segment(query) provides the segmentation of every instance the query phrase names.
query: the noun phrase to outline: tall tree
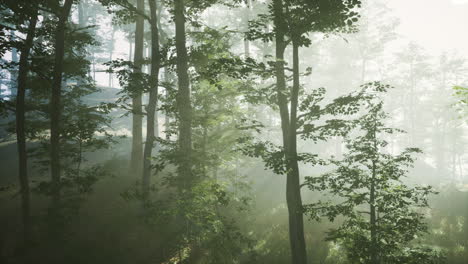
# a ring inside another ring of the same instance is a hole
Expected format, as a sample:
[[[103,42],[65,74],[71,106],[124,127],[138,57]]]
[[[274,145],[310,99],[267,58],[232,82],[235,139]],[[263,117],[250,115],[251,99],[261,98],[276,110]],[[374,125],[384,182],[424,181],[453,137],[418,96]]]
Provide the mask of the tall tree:
[[[277,100],[280,111],[282,133],[283,137],[283,147],[285,155],[287,171],[286,194],[289,216],[289,233],[292,258],[292,262],[302,264],[307,262],[303,225],[302,200],[300,190],[300,180],[297,149],[298,111],[300,89],[299,76],[299,46],[309,46],[310,42],[306,35],[310,32],[334,32],[349,31],[360,15],[352,10],[361,4],[360,0],[338,1],[315,1],[311,2],[291,0],[286,1],[280,0],[273,0],[273,17],[276,48],[276,84]],[[287,91],[286,86],[284,65],[285,61],[284,54],[287,42],[286,37],[292,42],[293,50],[293,85],[291,91]],[[288,94],[290,94],[288,102]]]
[[[192,112],[188,70],[188,59],[186,43],[185,20],[185,7],[184,0],[174,0],[174,7],[175,33],[175,42],[177,57],[176,64],[177,68],[178,84],[177,105],[179,121],[179,129],[178,142],[180,163],[178,168],[179,172],[180,182],[182,188],[187,188],[192,180],[192,163],[191,159],[192,151]]]
[[[359,15],[355,10],[362,2],[358,0],[349,0],[345,1],[337,0],[330,1],[326,0],[311,1],[295,0],[273,0],[269,14],[260,16],[257,20],[252,23],[249,33],[253,39],[260,38],[264,40],[274,39],[276,46],[275,70],[276,84],[276,98],[281,120],[283,151],[286,167],[284,171],[287,177],[286,184],[286,198],[289,216],[289,234],[292,263],[307,263],[307,258],[305,248],[302,200],[300,190],[300,180],[297,149],[297,139],[298,129],[303,128],[304,139],[318,131],[304,123],[311,120],[303,117],[307,115],[313,115],[316,110],[310,109],[307,105],[315,101],[320,101],[319,97],[310,101],[313,96],[317,96],[320,92],[304,100],[305,105],[303,108],[299,99],[301,92],[299,65],[299,47],[312,44],[307,35],[314,32],[334,33],[346,31],[348,32],[353,28],[353,24],[358,20]],[[287,89],[286,82],[285,65],[286,61],[284,56],[286,48],[290,42],[293,47],[293,82],[292,89]],[[264,33],[259,27],[266,27],[269,17],[273,20],[274,28],[272,33]],[[329,126],[327,134],[334,133],[335,127]],[[309,112],[298,115],[299,108]]]
[[[284,54],[286,46],[285,36],[287,33],[287,26],[284,11],[284,5],[282,0],[273,0],[273,6],[274,24],[275,28],[276,60],[275,66],[276,74],[276,85],[277,103],[279,107],[280,113],[284,152],[287,159],[286,201],[287,201],[289,221],[289,238],[290,242],[292,263],[303,264],[307,263],[307,256],[305,248],[304,230],[302,210],[302,200],[300,192],[299,173],[299,169],[295,155],[297,155],[296,148],[296,126],[292,130],[291,126],[288,105],[285,72],[284,66],[285,62]],[[294,115],[294,122],[296,122],[297,97],[295,97],[290,106],[296,110],[291,110]]]
[[[131,172],[140,175],[142,169],[143,149],[143,143],[142,126],[143,122],[142,107],[142,95],[140,91],[135,91],[132,96],[132,141],[131,164],[130,163]],[[134,54],[134,73],[142,73],[144,41],[144,18],[141,13],[144,13],[145,5],[144,0],[137,0],[137,4],[136,8],[138,11],[136,20]]]
[[[21,204],[23,228],[23,238],[25,243],[31,242],[32,226],[30,211],[30,193],[29,178],[27,168],[27,160],[28,158],[26,146],[25,117],[26,107],[25,102],[27,81],[29,70],[29,58],[33,45],[33,41],[36,35],[36,27],[38,19],[38,8],[37,3],[33,3],[22,7],[26,10],[28,26],[26,32],[26,38],[20,50],[20,56],[17,83],[16,110],[16,130],[18,153],[18,166],[21,200]],[[16,15],[21,17],[21,13]]]
[[[156,109],[158,97],[159,74],[161,55],[160,57],[159,44],[159,38],[158,21],[156,0],[148,0],[150,9],[151,43],[151,70],[150,79],[149,102],[146,110],[147,114],[147,132],[143,160],[143,195],[147,196],[149,191],[151,170],[151,157],[155,139],[155,125],[157,125],[156,120]]]
[[[50,103],[51,116],[50,123],[50,145],[51,143],[50,152],[51,174],[53,185],[53,200],[56,204],[60,198],[60,175],[61,171],[60,160],[60,121],[62,109],[61,105],[63,65],[65,49],[65,30],[67,22],[73,2],[73,0],[65,0],[63,7],[60,8],[58,21],[55,33],[55,42],[54,46],[55,54],[53,75],[52,88]]]

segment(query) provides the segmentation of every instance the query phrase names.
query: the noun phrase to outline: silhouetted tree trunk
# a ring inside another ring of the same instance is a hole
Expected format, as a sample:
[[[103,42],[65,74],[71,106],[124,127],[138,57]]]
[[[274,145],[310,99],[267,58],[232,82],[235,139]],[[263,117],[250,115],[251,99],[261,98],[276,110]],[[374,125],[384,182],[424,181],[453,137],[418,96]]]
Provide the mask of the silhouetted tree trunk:
[[[188,62],[185,29],[184,0],[175,0],[174,3],[175,27],[175,36],[177,59],[178,90],[177,101],[177,105],[179,117],[179,133],[178,137],[179,145],[179,153],[180,163],[178,169],[180,180],[181,180],[182,188],[187,188],[193,180],[191,169],[192,165],[191,161],[192,145],[191,130],[192,114],[189,83],[188,68]]]
[[[170,124],[170,120],[169,113],[166,111],[164,115],[164,131],[165,137],[168,141],[170,138],[169,134]],[[163,78],[164,76],[164,81],[166,84],[167,85],[172,85],[172,79],[169,72],[169,68],[167,67],[164,68],[164,73]],[[166,86],[164,95],[167,100],[169,97],[169,90]]]
[[[164,10],[164,8],[168,8],[168,6],[164,6],[164,1],[161,1],[159,7],[158,5],[157,20],[158,29],[160,36],[160,43],[161,45],[165,45],[168,41],[169,37],[162,26],[161,21],[162,10]],[[163,75],[164,81],[167,84],[172,83],[171,73],[169,72],[169,68],[171,67],[168,66],[164,67]],[[164,122],[164,128],[166,131],[165,135],[166,139],[169,139],[167,132],[169,129],[170,119],[168,113],[165,113],[164,116],[165,121]],[[159,137],[160,131],[159,132],[158,117],[157,119],[158,112],[156,112],[156,133],[157,137]],[[165,91],[165,97],[167,98],[169,95],[168,89],[166,86]],[[158,144],[156,144],[156,147],[158,147]]]
[[[252,2],[251,0],[247,0],[246,5],[245,15],[244,19],[248,29],[248,25],[250,18],[250,14],[252,6]],[[244,53],[245,57],[250,57],[250,41],[246,38],[244,38]]]
[[[371,246],[370,259],[372,264],[379,264],[378,252],[376,247],[377,243],[377,223],[375,201],[376,192],[375,188],[376,182],[376,160],[372,160],[372,176],[370,190],[369,198],[370,214],[370,224]],[[378,152],[377,148],[376,133],[376,128],[374,128],[373,134],[375,154]]]
[[[83,1],[80,1],[77,6],[78,12],[78,23],[81,29],[82,28],[86,26],[85,10],[84,6]]]
[[[16,83],[18,76],[18,69],[15,67],[13,67],[10,71],[10,86],[9,84],[10,91],[11,93],[10,98],[14,98],[17,94],[17,83]],[[16,48],[12,48],[11,51],[11,61],[15,63],[18,63],[18,51]],[[15,31],[10,31],[10,32],[12,40],[16,40],[16,38]]]
[[[25,123],[25,102],[27,77],[29,70],[29,63],[28,61],[36,31],[36,26],[38,17],[37,9],[33,11],[30,19],[25,42],[21,50],[19,65],[19,70],[17,83],[16,116],[16,129],[18,153],[19,179],[21,195],[21,204],[23,228],[24,243],[29,243],[31,240],[32,230],[32,226],[30,214],[30,191],[28,174],[27,169],[27,155],[26,146]]]
[[[77,3],[78,18],[78,24],[81,29],[83,29],[87,27],[87,23],[88,19],[87,14],[88,9],[87,2],[83,0],[82,0]],[[84,84],[84,80],[80,77],[77,82],[79,86]],[[94,74],[93,72],[94,79],[95,81],[95,72],[94,53],[93,55],[93,68]],[[87,53],[85,47],[85,50],[78,55],[85,57],[86,57]],[[88,76],[92,76],[89,68]]]
[[[50,139],[51,149],[50,153],[51,159],[51,173],[53,188],[53,199],[54,203],[58,203],[60,196],[60,175],[61,171],[60,160],[60,119],[62,110],[61,103],[61,97],[62,79],[65,44],[65,28],[73,2],[73,0],[66,0],[61,10],[55,34],[55,56],[53,76],[51,100],[50,99],[51,113],[51,135]]]
[[[298,51],[298,45],[294,44],[293,48],[294,86],[291,97],[291,119],[289,116],[287,94],[284,70],[284,52],[286,45],[284,38],[287,29],[285,25],[282,0],[273,0],[276,50],[276,84],[278,105],[280,112],[283,141],[283,146],[287,163],[287,173],[286,192],[289,220],[289,234],[292,259],[292,263],[297,264],[306,264],[307,260],[304,235],[302,205],[300,190],[299,175],[299,170],[297,161],[296,144],[296,129],[298,96],[299,86]]]
[[[132,97],[132,141],[131,164],[131,173],[135,173],[139,176],[142,170],[143,148],[142,123],[143,116],[142,115],[142,93],[138,93]],[[141,72],[142,70],[143,53],[144,35],[144,18],[138,14],[136,22],[135,39],[134,58],[134,62],[135,72]],[[144,0],[137,0],[137,9],[144,13]]]
[[[287,192],[287,202],[289,214],[289,226],[291,246],[293,253],[293,263],[307,263],[304,234],[303,214],[300,182],[298,161],[297,156],[297,117],[298,99],[300,87],[299,78],[299,60],[298,51],[299,47],[297,43],[293,41],[293,86],[291,94],[291,99],[290,108],[291,106],[289,133],[289,148],[287,154],[287,158],[289,165],[287,179],[286,194]]]
[[[146,141],[144,149],[143,166],[143,193],[146,199],[147,198],[149,191],[151,171],[151,159],[152,151],[155,139],[155,127],[156,109],[158,97],[159,73],[160,64],[159,43],[159,35],[157,21],[157,17],[156,0],[148,0],[150,8],[151,17],[150,21],[151,31],[151,86],[149,93],[149,100],[147,108],[147,132]]]
[[[129,42],[129,61],[131,60],[133,51],[133,47],[132,38],[130,37],[128,38]]]
[[[110,26],[112,27],[111,32],[111,40],[109,46],[109,61],[112,61],[113,59],[114,46],[115,36],[115,28],[113,24]],[[113,86],[113,75],[112,73],[108,73],[108,87],[112,88]]]

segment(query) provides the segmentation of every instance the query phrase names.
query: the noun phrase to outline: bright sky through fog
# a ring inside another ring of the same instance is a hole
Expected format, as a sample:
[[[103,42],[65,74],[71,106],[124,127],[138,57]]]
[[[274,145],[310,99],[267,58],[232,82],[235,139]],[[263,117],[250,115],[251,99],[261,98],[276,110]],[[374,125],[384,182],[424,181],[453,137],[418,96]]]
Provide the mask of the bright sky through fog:
[[[425,48],[430,53],[439,53],[445,51],[451,51],[455,50],[466,57],[468,57],[468,0],[387,0],[388,6],[393,9],[394,15],[400,19],[401,24],[397,30],[405,39],[413,41]]]

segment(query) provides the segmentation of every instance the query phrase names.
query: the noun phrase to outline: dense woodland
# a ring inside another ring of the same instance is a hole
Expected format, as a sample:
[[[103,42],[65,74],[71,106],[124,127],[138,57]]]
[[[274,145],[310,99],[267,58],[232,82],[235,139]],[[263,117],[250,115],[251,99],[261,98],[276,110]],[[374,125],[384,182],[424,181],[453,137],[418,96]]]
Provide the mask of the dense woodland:
[[[425,51],[424,44],[405,40],[395,31],[400,22],[384,0],[0,0],[0,263],[102,263],[219,264],[224,263],[361,264],[468,264],[468,87],[468,60],[456,52],[432,53]]]

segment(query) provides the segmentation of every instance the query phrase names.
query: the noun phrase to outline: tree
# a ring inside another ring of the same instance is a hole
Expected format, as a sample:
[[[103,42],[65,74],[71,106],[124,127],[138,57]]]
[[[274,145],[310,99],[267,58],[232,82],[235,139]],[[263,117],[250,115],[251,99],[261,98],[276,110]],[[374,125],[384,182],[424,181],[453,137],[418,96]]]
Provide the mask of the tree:
[[[388,142],[384,139],[385,135],[390,135],[401,130],[387,127],[384,121],[387,115],[383,110],[383,102],[375,98],[368,101],[367,114],[355,121],[361,132],[357,137],[346,141],[348,152],[341,161],[333,161],[332,164],[337,167],[332,172],[316,177],[306,177],[306,184],[311,190],[329,192],[339,203],[321,200],[305,206],[306,213],[315,220],[325,216],[332,221],[339,215],[345,216],[344,222],[338,228],[330,230],[327,239],[338,243],[345,248],[349,261],[356,263],[438,263],[440,257],[429,248],[411,246],[411,242],[427,230],[427,225],[424,220],[423,209],[428,207],[428,196],[434,192],[430,186],[420,186],[410,187],[403,182],[407,169],[414,161],[413,154],[422,152],[416,148],[408,148],[399,154],[394,155],[385,151]],[[374,89],[373,93],[386,91],[387,86],[366,87]]]
[[[142,171],[143,149],[143,145],[142,126],[143,122],[142,109],[142,91],[135,90],[132,96],[132,148],[130,166],[131,171],[139,175]],[[135,42],[134,49],[134,72],[137,74],[142,72],[144,36],[144,18],[141,14],[137,14],[136,17]],[[136,9],[140,12],[144,12],[145,7],[144,0],[137,0],[137,4]]]
[[[73,0],[65,0],[64,4],[59,10],[59,14],[57,26],[55,33],[55,45],[54,43],[55,56],[50,106],[51,111],[50,128],[50,155],[51,177],[54,185],[54,189],[52,198],[54,203],[58,203],[60,198],[60,177],[61,179],[60,154],[61,117],[62,111],[61,99],[62,93],[62,84],[63,64],[65,49],[65,35],[66,25],[73,2]]]
[[[148,195],[150,182],[152,152],[155,140],[155,125],[156,109],[158,98],[159,75],[160,63],[159,36],[156,0],[148,0],[150,8],[151,17],[150,21],[151,29],[151,68],[150,81],[149,102],[146,109],[147,115],[147,132],[143,160],[143,180],[142,178],[143,193],[145,197]]]
[[[15,113],[16,115],[16,132],[18,152],[18,165],[21,199],[21,203],[23,230],[23,237],[25,245],[31,241],[32,229],[32,222],[30,214],[30,189],[29,178],[27,169],[28,159],[26,144],[25,118],[26,108],[25,100],[28,77],[30,70],[30,55],[34,45],[33,41],[36,36],[36,30],[38,19],[38,2],[29,3],[22,1],[20,3],[4,2],[2,8],[11,12],[11,17],[5,15],[4,20],[9,22],[15,26],[15,31],[25,33],[26,37],[21,41],[16,41],[12,39],[13,44],[20,52],[19,67],[17,77],[17,86]]]
[[[357,0],[343,1],[292,1],[274,0],[270,8],[270,15],[273,20],[275,28],[273,33],[276,46],[275,70],[276,78],[276,96],[280,114],[284,153],[286,160],[287,168],[286,195],[289,214],[289,229],[292,259],[293,263],[303,264],[307,262],[303,226],[302,203],[297,152],[297,131],[300,125],[298,117],[299,96],[300,92],[299,65],[299,46],[310,46],[310,41],[307,37],[308,32],[322,32],[327,33],[332,32],[351,31],[353,23],[357,22],[359,14],[353,10],[361,5],[361,1]],[[287,90],[286,82],[284,53],[289,41],[293,46],[293,83],[291,91]],[[260,38],[267,40],[272,38],[271,34],[263,34],[258,26],[264,27],[264,21],[259,20],[251,29],[251,38]],[[267,16],[260,17],[264,20]]]
[[[185,8],[184,0],[174,0],[175,42],[177,58],[176,63],[177,67],[178,85],[177,104],[179,123],[179,133],[178,138],[180,161],[179,168],[180,184],[183,189],[189,187],[192,180],[192,164],[191,160],[192,156],[192,109],[191,105],[188,69],[188,60],[186,43],[185,22],[186,18],[185,13]]]
[[[24,127],[24,142],[35,142],[33,147],[29,147],[29,155],[35,162],[40,172],[49,173],[52,162],[50,152],[54,148],[51,141],[50,124],[52,117],[57,114],[51,110],[51,99],[52,90],[57,88],[49,84],[54,84],[56,69],[61,69],[62,80],[60,84],[59,130],[58,153],[60,168],[58,178],[54,175],[50,182],[42,181],[33,190],[52,198],[52,205],[49,216],[55,220],[62,220],[62,208],[71,207],[69,201],[77,198],[69,193],[81,193],[89,191],[92,185],[100,174],[97,166],[90,168],[84,164],[86,160],[83,153],[89,152],[108,147],[112,140],[109,130],[110,121],[109,114],[112,104],[98,104],[90,103],[86,97],[98,90],[87,75],[89,68],[89,62],[86,58],[86,46],[96,44],[92,36],[87,32],[72,22],[65,20],[67,24],[60,35],[63,43],[59,44],[58,50],[62,49],[62,61],[59,67],[48,67],[56,61],[57,45],[57,17],[46,12],[53,12],[55,6],[41,5],[34,3],[36,8],[41,10],[42,18],[36,32],[36,42],[30,47],[32,56],[27,60],[29,73],[25,76],[28,92],[23,96],[28,109],[23,121],[28,124]],[[32,9],[25,13],[28,17]]]
[[[31,241],[32,225],[30,217],[30,195],[29,180],[27,170],[27,154],[26,145],[25,122],[25,102],[27,77],[29,70],[29,56],[34,40],[38,15],[37,7],[33,5],[29,21],[25,43],[21,50],[17,86],[18,89],[16,103],[16,128],[18,151],[18,156],[19,164],[18,162],[20,184],[21,190],[24,237],[25,242]]]

